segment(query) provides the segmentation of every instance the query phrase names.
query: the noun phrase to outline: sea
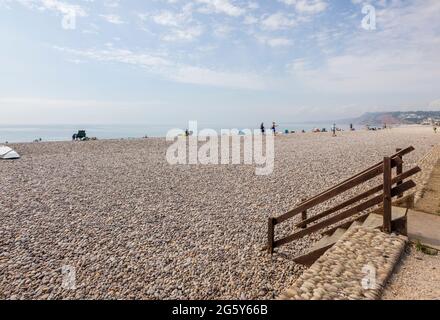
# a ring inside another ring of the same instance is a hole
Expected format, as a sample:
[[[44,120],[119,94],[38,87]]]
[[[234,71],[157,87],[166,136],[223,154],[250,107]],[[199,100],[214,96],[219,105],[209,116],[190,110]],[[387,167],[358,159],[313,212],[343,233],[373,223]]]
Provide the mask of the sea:
[[[116,124],[114,125],[83,125],[79,124],[71,125],[0,125],[0,143],[17,143],[32,142],[36,140],[47,141],[68,141],[72,139],[72,135],[80,130],[86,130],[87,136],[99,139],[124,139],[150,137],[165,137],[169,130],[177,128],[184,130],[188,127],[188,123],[184,124],[147,124],[125,125]],[[279,132],[292,131],[300,132],[303,130],[309,132],[316,128],[320,129],[325,128],[329,131],[332,125],[332,122],[326,123],[279,123],[277,129]],[[236,129],[240,130],[247,129],[259,129],[260,124],[237,125],[229,124],[217,125],[210,123],[198,123],[198,129],[201,130],[205,128],[213,129],[220,133],[220,129]],[[345,130],[349,128],[349,125],[342,124],[338,124],[338,127]],[[267,123],[265,128],[269,130],[271,124]]]

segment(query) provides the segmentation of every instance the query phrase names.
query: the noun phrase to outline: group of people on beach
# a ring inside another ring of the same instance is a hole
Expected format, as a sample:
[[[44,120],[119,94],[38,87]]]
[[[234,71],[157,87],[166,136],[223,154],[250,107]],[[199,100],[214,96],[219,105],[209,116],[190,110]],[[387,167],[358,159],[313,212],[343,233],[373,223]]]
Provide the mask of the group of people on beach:
[[[272,122],[271,131],[272,129],[273,134],[276,134],[276,128],[279,126],[274,122]],[[264,124],[265,123],[261,123],[260,129],[262,134],[264,135],[266,131]]]
[[[272,122],[271,131],[272,131],[274,135],[276,135],[278,126],[275,121]],[[333,136],[336,136],[336,131],[338,130],[336,125],[334,122],[331,129]],[[264,123],[261,123],[260,128],[262,134],[265,135],[266,131],[266,129]],[[354,130],[353,125],[351,125],[350,128],[353,132]],[[321,132],[325,132],[327,131],[323,129],[322,131],[318,131]],[[302,130],[302,133],[305,133],[305,130]]]

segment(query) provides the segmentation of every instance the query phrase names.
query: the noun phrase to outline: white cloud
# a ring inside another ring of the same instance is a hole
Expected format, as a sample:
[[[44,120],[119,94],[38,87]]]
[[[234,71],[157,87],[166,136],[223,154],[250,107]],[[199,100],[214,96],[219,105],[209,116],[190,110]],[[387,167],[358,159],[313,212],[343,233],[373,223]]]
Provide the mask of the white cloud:
[[[294,27],[297,23],[295,19],[289,15],[286,14],[282,12],[278,12],[265,17],[261,22],[261,24],[264,29],[271,30],[277,30]]]
[[[278,0],[288,5],[292,5],[298,13],[303,14],[315,14],[320,13],[326,10],[328,6],[327,2],[324,0]]]
[[[271,47],[286,47],[291,46],[293,45],[293,41],[290,39],[282,37],[274,37],[256,36],[257,40],[261,43],[267,45]]]
[[[315,88],[319,88],[323,91],[342,93],[374,93],[401,92],[405,93],[416,92],[428,92],[437,87],[436,81],[440,76],[440,67],[438,63],[422,63],[418,64],[414,61],[423,61],[423,55],[412,52],[403,53],[399,50],[393,51],[389,51],[379,52],[362,56],[351,54],[339,55],[328,58],[324,66],[312,67],[305,62],[302,66],[299,62],[290,65],[293,69],[293,73],[304,83]]]
[[[118,8],[120,4],[120,1],[118,0],[104,0],[104,6],[108,8]],[[93,0],[92,1],[93,3]]]
[[[249,25],[255,24],[259,22],[259,20],[255,17],[251,15],[248,15],[244,17],[243,23]]]
[[[160,25],[167,26],[178,26],[183,22],[184,22],[185,18],[180,15],[174,13],[169,11],[163,11],[159,13],[151,16],[152,20],[156,23]]]
[[[26,106],[37,107],[74,108],[78,107],[82,108],[95,107],[103,108],[111,106],[119,106],[123,107],[129,105],[140,105],[157,104],[162,103],[158,101],[141,101],[143,102],[123,101],[119,102],[111,101],[86,100],[72,99],[64,99],[44,98],[34,97],[30,98],[14,97],[4,97],[0,99],[0,105],[9,106]]]
[[[351,0],[355,4],[372,3],[376,6],[378,30],[369,33],[360,27],[362,15],[361,10],[338,12],[335,6],[329,11],[331,2],[326,0],[278,0],[275,6],[269,6],[264,1],[238,0],[155,0],[154,9],[139,15],[141,27],[150,33],[136,34],[131,38],[140,42],[130,42],[131,48],[148,43],[160,53],[142,52],[138,49],[119,49],[115,48],[79,50],[59,49],[75,57],[64,59],[76,63],[90,60],[123,63],[143,68],[164,78],[179,82],[226,87],[260,89],[265,87],[262,74],[266,72],[273,73],[285,64],[288,74],[284,86],[291,85],[293,76],[303,86],[338,94],[355,93],[384,93],[431,92],[427,101],[438,97],[431,94],[439,90],[440,67],[438,55],[440,51],[440,0],[387,1],[381,0]],[[100,12],[91,12],[92,0],[84,0],[75,5],[59,0],[15,0],[23,5],[36,10],[62,14],[74,10],[80,15],[95,14],[84,25],[96,22]],[[106,0],[102,18],[111,23],[119,24],[136,12],[123,12],[124,1]],[[236,66],[245,56],[249,61],[249,65],[256,66],[258,71],[247,72]],[[98,28],[81,32],[92,32],[103,31],[109,26],[102,22]],[[258,52],[248,40],[255,40],[269,48],[258,47]],[[108,32],[100,32],[100,43],[110,42],[112,38],[104,38]],[[295,45],[296,51],[292,50],[290,61],[283,60],[290,52],[284,49]],[[310,58],[298,59],[301,52],[307,52]],[[314,26],[302,24],[319,18]],[[121,45],[127,45],[126,39],[121,35]],[[231,35],[232,41],[223,41],[226,35]],[[198,47],[210,48],[205,54]]]
[[[27,122],[33,125],[38,124],[52,124],[56,125],[77,123],[83,125],[96,123],[113,125],[118,123],[137,122],[141,119],[150,119],[155,110],[160,110],[168,106],[168,102],[164,100],[147,100],[139,101],[127,99],[128,100],[82,99],[72,99],[66,98],[62,99],[54,98],[51,96],[45,96],[41,97],[6,97],[0,98],[0,109],[4,108],[8,110],[8,117],[0,119],[3,124],[11,125],[16,124],[23,125]],[[30,118],[25,118],[23,114],[31,114]],[[34,138],[38,138],[37,132]],[[68,133],[65,134],[69,137]]]
[[[174,12],[170,10],[163,10],[159,12],[152,14],[141,14],[140,16],[144,21],[150,18],[157,24],[164,26],[178,27],[192,22],[193,5],[194,4],[190,3],[183,6],[180,12]]]
[[[99,16],[108,22],[112,24],[123,24],[125,23],[121,18],[119,15],[113,14],[103,14]]]
[[[300,58],[292,61],[291,63],[287,64],[287,68],[288,72],[295,74],[299,73],[304,72],[308,69],[306,59]]]
[[[246,11],[245,9],[233,4],[230,0],[196,0],[197,3],[204,4],[204,6],[200,8],[199,7],[199,12],[204,13],[220,13],[235,17],[243,15]]]
[[[77,4],[73,5],[63,1],[57,0],[14,0],[17,2],[26,7],[30,9],[37,9],[43,11],[48,10],[56,12],[65,15],[74,13],[77,16],[83,17],[87,15],[85,8]]]
[[[247,7],[252,10],[255,10],[260,8],[260,6],[257,2],[253,1],[252,1],[248,2],[248,3]]]
[[[218,37],[226,37],[235,29],[229,25],[219,24],[215,24],[217,25],[213,25],[212,27],[214,34]]]
[[[169,32],[162,36],[162,39],[166,41],[192,41],[197,38],[203,33],[203,29],[202,27],[197,25],[198,26],[192,26],[184,28],[179,28],[173,29]]]
[[[261,90],[265,88],[265,82],[264,78],[256,74],[247,72],[232,72],[215,70],[205,67],[192,66],[171,61],[159,56],[146,53],[137,53],[130,50],[113,48],[115,47],[109,45],[107,49],[99,50],[94,49],[86,50],[81,50],[59,47],[54,47],[56,50],[80,57],[103,62],[112,62],[128,64],[144,68],[151,72],[167,79],[182,83],[231,88],[247,89],[254,90]]]
[[[265,89],[265,83],[262,77],[249,73],[242,73],[219,71],[210,69],[191,66],[182,66],[170,75],[170,78],[179,82],[192,84],[213,86],[257,90]]]
[[[169,61],[163,57],[146,53],[136,53],[130,50],[124,49],[119,49],[111,47],[111,46],[106,49],[100,50],[93,49],[87,50],[80,50],[54,46],[54,49],[66,53],[81,57],[99,61],[104,62],[117,62],[135,65],[137,66],[149,68],[154,67],[160,67],[172,65]]]
[[[436,30],[440,30],[440,21],[437,17],[440,13],[440,2],[436,0],[428,0],[421,2],[416,1],[409,4],[403,4],[397,0],[377,11],[378,31],[366,31],[360,28],[360,22],[358,28],[346,43],[339,43],[343,49],[338,53],[332,53],[333,45],[330,41],[327,45],[330,53],[323,63],[313,65],[305,63],[302,68],[289,66],[289,70],[294,74],[297,79],[311,87],[330,92],[345,93],[391,93],[420,94],[433,92],[439,89],[438,82],[440,75],[440,62],[437,55],[440,50],[440,35]]]
[[[193,5],[190,3],[183,6],[180,12],[176,12],[169,10],[165,10],[155,13],[140,14],[138,15],[144,23],[151,21],[158,25],[167,28],[162,32],[161,39],[165,41],[192,41],[194,40],[203,34],[204,28],[200,23],[194,21],[192,17],[193,9]]]

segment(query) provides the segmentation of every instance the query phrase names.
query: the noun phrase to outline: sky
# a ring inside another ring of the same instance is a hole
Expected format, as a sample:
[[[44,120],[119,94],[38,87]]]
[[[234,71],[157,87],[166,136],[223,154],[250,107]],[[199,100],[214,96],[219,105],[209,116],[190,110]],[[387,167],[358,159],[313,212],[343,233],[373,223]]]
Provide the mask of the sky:
[[[268,121],[297,122],[355,117],[368,111],[415,110],[440,110],[440,0],[187,0],[0,0],[0,124],[62,124],[83,123],[106,124],[181,123],[189,120],[230,124]]]

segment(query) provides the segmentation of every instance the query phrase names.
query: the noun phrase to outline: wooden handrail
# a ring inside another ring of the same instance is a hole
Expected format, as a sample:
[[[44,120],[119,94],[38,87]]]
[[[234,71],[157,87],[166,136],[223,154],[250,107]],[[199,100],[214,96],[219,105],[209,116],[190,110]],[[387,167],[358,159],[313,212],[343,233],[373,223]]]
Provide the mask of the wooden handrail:
[[[277,224],[281,223],[299,214],[304,211],[309,209],[321,203],[341,194],[346,191],[363,183],[383,173],[383,167],[378,166],[374,168],[369,171],[357,176],[356,178],[338,186],[337,188],[330,189],[329,191],[311,199],[295,208],[287,213],[275,219]]]
[[[359,173],[343,181],[327,190],[326,190],[315,196],[300,203],[300,205],[301,205],[316,198],[321,196],[326,193],[327,193],[336,188],[337,188],[342,185],[347,183],[357,177],[373,169],[378,166],[382,166],[383,165],[383,161],[381,161]],[[398,149],[396,153],[389,157],[392,159],[398,158],[397,162],[398,161],[401,161],[403,156],[410,153],[415,150],[415,148],[411,146],[410,147],[403,149]]]
[[[383,176],[383,199],[382,197],[383,205],[383,211],[384,209],[383,218],[383,230],[388,233],[391,233],[392,209],[392,171],[391,158],[385,156],[383,164],[384,169]]]
[[[281,223],[313,207],[317,205],[341,194],[348,190],[357,186],[383,173],[383,161],[346,180],[316,196],[302,203],[294,209],[275,219],[274,223],[277,224]],[[414,150],[414,147],[409,147],[391,156],[391,167],[393,168],[399,166],[402,161],[400,156],[408,153]]]
[[[415,150],[412,146],[402,150],[398,148],[396,153],[390,157],[385,157],[383,161],[378,163],[348,179],[317,195],[307,200],[302,202],[292,210],[276,218],[269,218],[268,244],[267,249],[271,254],[275,248],[315,232],[333,225],[349,218],[383,202],[384,212],[386,208],[388,214],[384,214],[384,230],[389,231],[391,223],[390,208],[391,210],[391,199],[396,196],[401,197],[404,192],[414,187],[415,183],[411,180],[406,182],[404,180],[421,171],[420,167],[415,167],[403,173],[403,156]],[[345,192],[366,182],[382,174],[383,176],[383,183],[318,214],[311,217],[307,217],[307,210],[338,196]],[[275,240],[275,226],[302,213],[302,221],[294,225],[295,228],[301,228],[303,229],[291,235],[279,240]],[[396,168],[397,175],[393,179],[392,174],[392,168]],[[324,221],[318,222],[310,226],[310,224],[326,217]],[[331,216],[331,215],[343,209],[347,210]],[[355,204],[365,199],[365,201],[357,205]],[[347,209],[351,204],[356,206]],[[375,196],[367,200],[366,199],[372,196]]]
[[[369,190],[346,201],[330,209],[326,210],[321,213],[300,222],[295,225],[296,228],[301,228],[309,224],[325,217],[360,201],[379,192],[383,190],[383,185],[381,184]],[[420,167],[417,166],[405,172],[400,174],[392,179],[392,185],[396,184],[400,185],[403,180],[408,178],[421,171]]]
[[[343,212],[326,220],[304,229],[282,239],[274,241],[274,248],[278,247],[291,242],[298,239],[327,227],[350,217],[361,212],[381,203],[383,200],[383,194],[381,194]],[[391,197],[394,197],[416,186],[413,180],[409,180],[395,187],[391,191]]]

